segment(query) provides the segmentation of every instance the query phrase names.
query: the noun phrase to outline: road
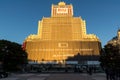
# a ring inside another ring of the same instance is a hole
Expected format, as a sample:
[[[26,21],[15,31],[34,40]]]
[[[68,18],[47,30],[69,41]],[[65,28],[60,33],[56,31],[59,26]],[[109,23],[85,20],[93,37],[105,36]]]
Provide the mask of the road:
[[[10,75],[8,76],[10,77],[0,79],[1,80],[106,80],[105,75],[104,73],[94,73],[93,75],[89,75],[84,73],[23,73],[19,74],[21,73],[17,74],[19,73],[15,74],[14,73]]]

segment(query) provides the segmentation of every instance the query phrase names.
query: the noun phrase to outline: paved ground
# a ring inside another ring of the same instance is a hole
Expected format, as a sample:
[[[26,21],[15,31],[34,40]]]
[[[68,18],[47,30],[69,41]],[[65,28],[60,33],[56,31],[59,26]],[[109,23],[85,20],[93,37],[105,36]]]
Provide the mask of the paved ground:
[[[91,75],[86,74],[82,73],[84,74],[76,73],[45,73],[47,74],[43,73],[25,73],[23,74],[11,74],[8,78],[4,78],[0,79],[1,80],[107,80],[105,78],[105,74],[103,73],[98,73]]]

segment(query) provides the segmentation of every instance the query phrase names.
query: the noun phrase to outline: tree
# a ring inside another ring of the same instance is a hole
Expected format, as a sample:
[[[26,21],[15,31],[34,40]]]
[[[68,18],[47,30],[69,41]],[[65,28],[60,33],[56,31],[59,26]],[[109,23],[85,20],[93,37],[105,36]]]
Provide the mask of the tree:
[[[22,50],[21,45],[17,43],[5,40],[0,40],[0,62],[4,63],[3,64],[3,69],[7,71],[13,71],[21,69],[21,67],[23,67],[26,63],[27,65],[27,53],[26,52]]]
[[[107,44],[107,46],[106,44],[102,51],[100,58],[101,66],[104,68],[109,68],[107,67],[116,69],[120,68],[120,45],[119,44],[115,45],[111,44]]]

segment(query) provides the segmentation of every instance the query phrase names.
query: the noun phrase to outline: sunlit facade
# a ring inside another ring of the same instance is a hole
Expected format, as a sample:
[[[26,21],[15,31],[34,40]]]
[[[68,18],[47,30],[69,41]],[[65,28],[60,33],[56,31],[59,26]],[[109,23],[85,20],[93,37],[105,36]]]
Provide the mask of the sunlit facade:
[[[109,41],[108,41],[106,45],[111,44],[115,46],[118,45],[120,45],[120,29],[118,29],[117,34],[118,35],[114,37]]]
[[[101,45],[100,41],[96,35],[92,34],[87,34],[86,29],[86,24],[85,20],[84,20],[80,17],[74,17],[73,14],[73,7],[70,3],[70,5],[65,5],[67,4],[63,2],[59,2],[58,5],[54,5],[54,3],[51,8],[51,17],[43,17],[38,23],[38,33],[36,34],[32,34],[27,37],[24,42],[24,48],[28,54],[28,59],[34,61],[38,62],[45,61],[64,61],[70,57],[73,57],[79,53],[81,55],[99,55],[100,53]]]

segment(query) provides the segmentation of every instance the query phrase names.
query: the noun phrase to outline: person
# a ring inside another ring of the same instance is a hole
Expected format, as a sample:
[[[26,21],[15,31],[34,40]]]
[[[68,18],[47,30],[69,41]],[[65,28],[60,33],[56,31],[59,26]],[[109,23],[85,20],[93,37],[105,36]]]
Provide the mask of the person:
[[[120,80],[120,69],[116,69],[116,75],[115,73],[116,79],[116,80]]]
[[[92,75],[92,67],[89,67],[88,70],[89,75]]]
[[[106,78],[108,80],[116,80],[115,77],[115,72],[113,68],[105,68]]]
[[[109,80],[110,78],[109,72],[108,68],[105,68],[106,79]]]

